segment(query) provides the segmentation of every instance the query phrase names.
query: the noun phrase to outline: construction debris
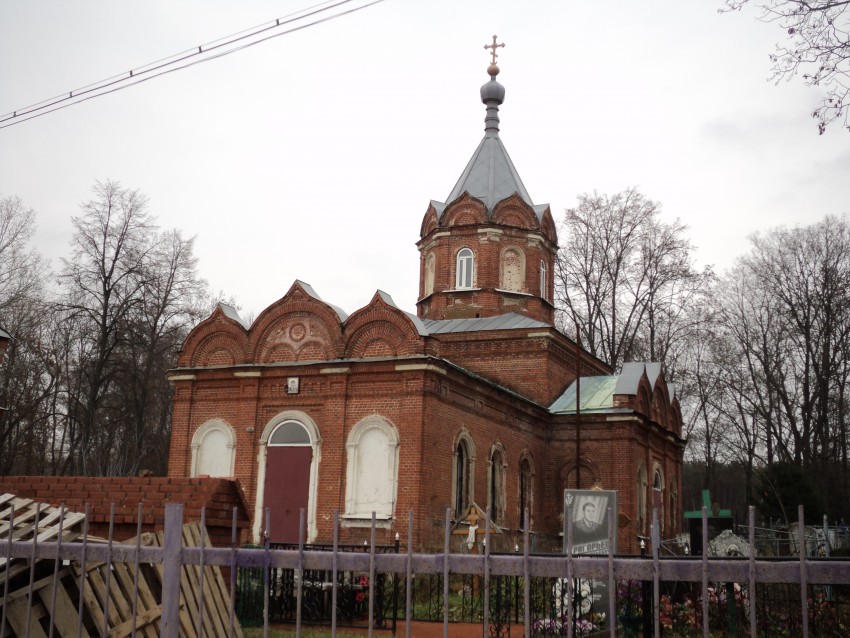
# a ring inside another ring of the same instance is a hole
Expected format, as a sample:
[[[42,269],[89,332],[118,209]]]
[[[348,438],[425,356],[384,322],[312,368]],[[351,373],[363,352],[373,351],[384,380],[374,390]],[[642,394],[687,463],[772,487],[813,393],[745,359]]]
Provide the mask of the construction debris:
[[[46,555],[56,556],[55,545],[37,549],[40,544],[60,542],[102,546],[107,540],[83,535],[85,514],[72,512],[4,493],[0,498],[0,610],[0,636],[67,637],[107,636],[117,638],[135,635],[156,638],[161,632],[163,568],[160,562],[98,562],[58,561]],[[242,637],[241,628],[232,610],[231,599],[218,567],[193,565],[182,565],[180,579],[179,636],[193,638],[200,635],[211,638]],[[197,522],[183,526],[182,535],[183,547],[211,547],[208,537]],[[120,544],[124,546],[163,547],[163,534],[149,532]],[[31,557],[12,557],[10,539],[31,543],[34,549]],[[203,618],[201,634],[199,617]]]

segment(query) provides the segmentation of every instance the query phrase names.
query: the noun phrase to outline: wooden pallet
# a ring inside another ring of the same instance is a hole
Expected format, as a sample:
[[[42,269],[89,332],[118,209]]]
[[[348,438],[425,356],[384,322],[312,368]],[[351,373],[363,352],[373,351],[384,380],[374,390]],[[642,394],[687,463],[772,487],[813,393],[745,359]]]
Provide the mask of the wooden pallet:
[[[111,638],[123,638],[132,634],[149,638],[160,636],[162,577],[162,564],[146,564],[120,563],[87,562],[84,567],[78,562],[57,566],[55,560],[37,559],[34,565],[27,559],[14,558],[7,564],[2,548],[11,533],[13,540],[32,540],[38,509],[38,542],[52,542],[59,538],[60,524],[63,543],[79,540],[84,514],[66,512],[7,494],[0,496],[0,590],[0,608],[7,620],[2,636],[47,637],[53,624],[53,635],[65,638],[107,635]],[[200,616],[203,624],[203,636],[211,638],[243,637],[238,620],[230,621],[230,597],[218,567],[191,565],[183,565],[181,572],[179,612],[179,635],[188,638],[197,636]],[[210,547],[209,539],[196,522],[182,527],[183,547]],[[160,533],[144,533],[139,542],[145,547],[162,547],[164,534]],[[88,543],[104,543],[103,539],[87,538]],[[16,513],[10,530],[9,511]],[[132,539],[125,543],[134,546],[138,540]],[[8,580],[8,594],[3,598]]]
[[[8,493],[0,496],[0,543],[6,543],[10,536],[17,541],[32,541],[37,516],[38,518],[38,543],[47,542],[57,542],[61,528],[63,543],[76,541],[81,536],[84,514],[65,511],[48,505],[36,503],[32,499],[20,498]],[[28,562],[20,560],[13,560],[11,566],[6,565],[7,560],[4,552],[0,548],[0,587],[4,587],[6,579],[12,579],[29,570]],[[10,514],[12,514],[12,528],[10,531]]]

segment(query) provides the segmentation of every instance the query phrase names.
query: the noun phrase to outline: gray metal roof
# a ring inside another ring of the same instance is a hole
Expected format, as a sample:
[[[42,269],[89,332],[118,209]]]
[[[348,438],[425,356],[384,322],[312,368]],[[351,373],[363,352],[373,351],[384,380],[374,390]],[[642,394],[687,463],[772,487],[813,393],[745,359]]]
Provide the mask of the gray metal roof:
[[[349,315],[346,312],[336,305],[328,303],[321,298],[309,284],[300,280],[295,281],[312,297],[324,303],[333,309],[340,319],[340,321],[345,321]]]
[[[496,204],[516,193],[529,205],[533,203],[500,138],[496,135],[485,135],[447,199],[449,204],[466,192],[483,201],[488,211],[492,211]]]
[[[422,322],[429,334],[452,333],[497,330],[502,330],[536,328],[552,328],[549,324],[515,313],[509,313],[491,317],[443,320],[423,320]]]
[[[219,301],[218,306],[227,317],[235,321],[247,329],[249,327],[247,323],[241,318],[236,309],[233,306]]]
[[[638,386],[645,369],[645,363],[641,362],[628,362],[623,364],[620,374],[619,373],[617,385],[614,390],[614,394],[633,395],[637,393]]]
[[[412,313],[403,311],[405,315],[409,318],[416,328],[419,335],[422,336],[427,336],[429,333],[421,319]],[[377,293],[386,304],[390,306],[399,309],[390,295],[379,289]]]
[[[515,193],[534,210],[540,221],[548,205],[534,206],[530,197],[499,136],[499,126],[498,109],[504,98],[504,88],[492,77],[481,89],[482,102],[487,106],[487,114],[485,118],[485,135],[445,202],[450,204],[466,192],[484,202],[488,212],[492,212],[496,204]],[[446,204],[432,202],[440,215]]]
[[[441,216],[448,204],[435,200],[431,200],[429,204],[435,208],[438,218]]]

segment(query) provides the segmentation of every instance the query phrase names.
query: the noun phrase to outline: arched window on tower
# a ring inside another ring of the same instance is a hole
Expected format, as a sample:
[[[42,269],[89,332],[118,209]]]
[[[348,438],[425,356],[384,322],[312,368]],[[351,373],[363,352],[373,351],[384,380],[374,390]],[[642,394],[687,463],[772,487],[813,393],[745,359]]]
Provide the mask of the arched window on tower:
[[[531,463],[529,457],[523,457],[520,463],[519,486],[520,484],[519,514],[520,530],[530,529],[533,493],[532,486],[532,481],[533,473]],[[528,522],[526,519],[526,513],[528,517]]]
[[[468,289],[473,287],[474,275],[474,255],[472,250],[468,248],[463,248],[457,253],[456,274],[456,289]]]
[[[540,296],[544,299],[548,299],[547,295],[548,291],[547,284],[547,267],[545,261],[541,259],[540,266]]]

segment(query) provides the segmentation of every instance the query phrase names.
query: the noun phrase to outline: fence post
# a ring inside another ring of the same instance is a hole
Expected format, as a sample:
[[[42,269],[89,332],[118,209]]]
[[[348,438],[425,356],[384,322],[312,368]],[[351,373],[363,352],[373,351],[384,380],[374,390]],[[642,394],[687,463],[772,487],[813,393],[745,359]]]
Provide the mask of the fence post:
[[[652,622],[653,614],[652,582],[645,579],[641,581],[641,597],[643,634],[644,638],[650,638],[653,634],[653,626]],[[640,551],[642,560],[648,558],[646,552],[646,542],[644,538],[641,538]]]
[[[164,536],[162,554],[162,568],[163,572],[162,597],[161,638],[178,638],[179,624],[180,578],[182,566],[182,541],[183,505],[179,503],[167,503],[165,509]]]
[[[398,583],[399,573],[395,573],[393,576],[393,611],[391,635],[395,638],[397,629],[398,602],[399,588]],[[394,546],[395,554],[398,555],[400,547],[400,536],[398,532],[396,532]]]

